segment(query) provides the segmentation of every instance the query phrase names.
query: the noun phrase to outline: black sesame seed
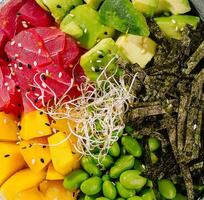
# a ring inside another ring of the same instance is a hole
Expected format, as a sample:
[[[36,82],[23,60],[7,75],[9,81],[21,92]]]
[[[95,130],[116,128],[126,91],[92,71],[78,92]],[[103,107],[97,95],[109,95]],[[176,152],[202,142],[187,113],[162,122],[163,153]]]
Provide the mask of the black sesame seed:
[[[41,111],[40,114],[41,115],[44,113]]]
[[[46,77],[43,73],[42,78],[44,80],[46,80]]]
[[[23,128],[19,125],[18,128],[20,130]]]
[[[22,67],[22,63],[20,61],[18,64],[19,67]]]
[[[29,144],[29,148],[33,147],[32,146],[32,144]]]
[[[58,8],[62,8],[61,5],[58,4],[56,7]]]
[[[12,60],[8,58],[7,57],[6,61],[9,62]]]
[[[108,32],[104,32],[104,35],[108,35]]]
[[[9,154],[5,154],[4,156],[5,158],[11,156]]]
[[[43,163],[44,163],[44,159],[42,158],[39,160]]]
[[[35,91],[36,88],[34,87],[32,87],[32,91]]]
[[[20,119],[21,119],[21,115],[18,115],[17,118]]]
[[[32,69],[32,66],[29,64],[27,65],[29,69]]]
[[[15,85],[16,89],[20,89],[20,86],[17,85],[16,87]]]
[[[38,102],[38,98],[37,97],[34,101],[34,103],[37,103]]]
[[[25,146],[20,149],[26,149],[28,147]]]
[[[104,56],[103,55],[99,55],[98,58],[104,58]]]
[[[18,106],[19,107],[23,106],[19,103]]]
[[[27,92],[30,92],[30,88],[27,88]]]
[[[50,126],[50,124],[49,123],[45,123],[46,126]]]
[[[43,144],[42,148],[46,148],[45,144],[44,146]]]

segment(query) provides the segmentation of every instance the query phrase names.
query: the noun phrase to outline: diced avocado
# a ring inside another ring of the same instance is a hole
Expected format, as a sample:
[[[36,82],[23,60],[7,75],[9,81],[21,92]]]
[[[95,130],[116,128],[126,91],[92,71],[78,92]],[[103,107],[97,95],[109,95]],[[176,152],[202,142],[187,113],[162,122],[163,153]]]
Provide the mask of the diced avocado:
[[[177,39],[181,39],[181,33],[183,29],[187,24],[193,26],[191,27],[196,28],[200,20],[199,17],[192,16],[186,15],[173,15],[169,17],[159,17],[154,19],[155,21],[158,25],[162,31],[167,37]]]
[[[183,14],[190,11],[191,9],[190,5],[188,1],[189,0],[159,0],[158,12],[168,11],[171,12],[171,13],[176,15],[177,14]]]
[[[159,3],[159,0],[145,0],[147,1],[141,0],[132,0],[132,2],[135,8],[139,11],[148,16],[153,16],[158,7]]]
[[[72,10],[62,21],[60,27],[62,31],[72,36],[78,40],[81,46],[87,49],[89,49],[93,47],[97,42],[104,38],[111,37],[112,37],[114,33],[114,29],[103,25],[99,22],[99,17],[98,12],[87,5],[85,4],[86,5],[81,5]]]
[[[80,64],[83,68],[85,72],[85,73],[90,80],[95,81],[104,69],[106,66],[107,68],[106,72],[110,72],[115,73],[113,72],[117,71],[117,66],[116,61],[118,57],[122,57],[125,61],[126,60],[119,50],[115,42],[112,38],[108,38],[101,40],[98,44],[86,53],[85,54],[81,56]],[[108,64],[108,68],[107,66]]]
[[[124,35],[120,36],[116,42],[117,45],[123,53],[133,65],[134,64],[136,63],[140,65],[140,67],[144,68],[149,61],[151,60],[155,53],[156,49],[156,44],[154,41],[147,37],[141,36],[132,35],[128,34],[129,35]]]
[[[101,4],[103,0],[84,0],[88,5],[94,9],[98,9],[99,5]]]
[[[50,11],[53,17],[55,18],[56,22],[60,22],[65,16],[68,13],[74,8],[79,5],[83,3],[83,1],[81,0],[42,0],[44,4]]]
[[[133,5],[129,0],[105,0],[100,8],[99,13],[101,23],[102,23],[108,26],[112,27],[117,30],[124,33],[128,33],[137,35],[148,36],[149,34],[149,29],[144,16],[143,15],[143,14],[136,10]]]

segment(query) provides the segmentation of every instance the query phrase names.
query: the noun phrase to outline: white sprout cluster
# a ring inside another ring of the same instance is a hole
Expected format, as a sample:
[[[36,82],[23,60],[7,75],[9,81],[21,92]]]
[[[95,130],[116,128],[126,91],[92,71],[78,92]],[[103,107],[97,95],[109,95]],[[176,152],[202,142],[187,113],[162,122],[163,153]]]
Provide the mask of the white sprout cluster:
[[[115,75],[118,69],[111,75],[108,74],[108,66],[117,58],[113,58],[107,65],[94,83],[85,78],[87,80],[82,84],[80,86],[81,96],[75,99],[69,100],[64,100],[67,94],[64,94],[62,98],[52,104],[47,106],[45,110],[41,110],[34,105],[37,109],[47,114],[54,119],[67,119],[67,125],[71,134],[75,135],[78,139],[75,146],[76,151],[83,155],[89,155],[99,160],[107,154],[110,147],[114,142],[118,140],[120,134],[125,127],[124,116],[129,107],[129,104],[134,98],[131,92],[132,87],[136,77],[132,77],[132,83],[128,89],[125,83],[125,74],[117,78]],[[61,141],[60,143],[54,144],[54,147],[66,141]],[[72,127],[73,121],[77,126]],[[65,140],[69,140],[69,134]],[[97,150],[98,154],[94,154],[95,150]]]

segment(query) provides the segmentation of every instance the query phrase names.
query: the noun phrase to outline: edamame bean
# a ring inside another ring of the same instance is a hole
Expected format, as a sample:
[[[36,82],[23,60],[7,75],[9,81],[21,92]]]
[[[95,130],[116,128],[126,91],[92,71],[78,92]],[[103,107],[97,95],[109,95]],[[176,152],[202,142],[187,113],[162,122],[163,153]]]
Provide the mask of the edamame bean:
[[[120,198],[120,197],[115,200],[126,200],[124,198]]]
[[[136,159],[135,158],[134,169],[140,171],[141,172],[145,171],[145,165],[141,163],[142,162],[138,160]]]
[[[113,159],[110,155],[106,155],[106,156],[100,159],[100,162],[103,168],[107,169],[113,165],[114,164],[114,160]]]
[[[154,164],[158,161],[158,157],[152,152],[150,152],[151,163],[152,162]]]
[[[179,193],[175,195],[177,196],[171,200],[187,200],[187,197]]]
[[[81,165],[85,171],[89,173],[89,175],[97,176],[101,176],[102,174],[101,170],[99,168],[92,157],[88,156],[83,156],[81,160]]]
[[[120,183],[124,186],[129,189],[134,189],[139,190],[146,184],[147,180],[148,179],[139,175],[141,173],[137,170],[128,170],[124,172],[120,175]]]
[[[89,175],[84,171],[80,169],[78,170],[76,170],[70,173],[69,175],[65,176],[63,183],[63,185],[66,189],[71,190],[75,190],[79,188],[82,182],[86,180],[87,178],[88,180]]]
[[[175,198],[176,194],[176,189],[174,185],[170,180],[166,179],[163,179],[158,181],[158,186],[160,194],[166,198],[167,199],[171,199]]]
[[[95,200],[95,198],[91,196],[86,195],[84,199],[85,200]]]
[[[126,200],[142,200],[144,199],[138,196],[133,196],[135,197],[131,197]]]
[[[141,196],[143,200],[156,200],[156,197],[154,192],[153,189],[146,189],[142,191],[142,195]]]
[[[160,141],[158,139],[154,137],[150,137],[148,140],[148,142],[149,148],[151,152],[156,151],[160,146]]]
[[[135,158],[131,155],[124,155],[122,156],[116,161],[114,166],[110,169],[110,177],[113,178],[118,178],[122,172],[125,172],[123,171],[131,169],[134,165]]]
[[[90,196],[93,195],[94,195],[100,192],[102,188],[102,179],[96,176],[94,177],[92,177],[86,180],[82,183],[80,188],[83,193]]]
[[[129,198],[135,196],[136,191],[133,189],[128,189],[123,186],[120,182],[117,182],[116,185],[117,191],[120,196],[124,198]]]
[[[135,139],[130,136],[123,136],[121,140],[122,144],[125,148],[127,151],[127,152],[136,157],[141,157],[142,153],[142,148],[141,146],[136,139]]]
[[[119,142],[114,142],[109,150],[109,154],[114,157],[118,157],[120,154],[120,147],[118,143]]]
[[[153,188],[153,182],[149,179],[148,178],[146,185],[147,187],[152,188]]]
[[[110,176],[107,174],[106,174],[102,176],[102,179],[103,181],[110,180]]]
[[[117,194],[117,193],[116,189],[114,185],[111,181],[107,180],[108,181],[104,181],[103,186],[103,195],[108,198],[114,200],[116,198]]]
[[[96,200],[109,200],[109,198],[103,197],[100,197],[96,198]]]

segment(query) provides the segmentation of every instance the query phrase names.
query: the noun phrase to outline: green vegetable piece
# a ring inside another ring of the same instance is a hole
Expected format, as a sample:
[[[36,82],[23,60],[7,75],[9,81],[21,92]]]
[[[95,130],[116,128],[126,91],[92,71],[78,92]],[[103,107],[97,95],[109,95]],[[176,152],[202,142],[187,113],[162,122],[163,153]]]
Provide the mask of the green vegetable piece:
[[[148,187],[153,188],[153,182],[149,179],[148,178],[146,185]]]
[[[158,150],[160,146],[160,141],[158,139],[154,137],[150,137],[148,140],[148,143],[150,151],[153,151],[151,152]]]
[[[122,156],[116,161],[114,166],[110,169],[110,177],[113,178],[119,178],[120,174],[125,171],[133,168],[135,159],[132,155],[124,155]]]
[[[142,153],[142,148],[141,146],[136,139],[135,139],[130,136],[124,136],[123,138],[122,136],[121,142],[123,146],[124,146],[127,151],[127,152],[136,157],[141,157]]]
[[[150,154],[151,161],[153,164],[157,163],[158,159],[159,158],[155,155],[157,154],[154,154],[152,151]]]
[[[106,174],[102,176],[102,179],[103,181],[110,180],[110,176],[107,174]]]
[[[124,200],[126,199],[122,198],[118,197],[120,198],[116,198],[116,200]]]
[[[149,34],[149,30],[148,26],[144,17],[140,12],[135,9],[132,3],[128,0],[105,0],[102,5],[99,11],[99,14],[101,22],[106,25],[112,27],[117,30],[123,33],[128,33],[137,35],[148,36]]]
[[[72,36],[78,40],[81,46],[87,49],[89,49],[93,47],[98,41],[104,38],[112,37],[115,34],[114,29],[103,25],[99,22],[99,16],[97,11],[88,6],[88,5],[85,4],[83,5],[78,6],[69,13],[62,21],[60,27],[61,30],[66,33]],[[82,35],[80,30],[82,29],[83,33]],[[74,28],[70,29],[70,26]],[[74,24],[74,26],[69,24]]]
[[[119,142],[114,142],[109,150],[109,154],[114,157],[118,157],[120,154],[120,147],[118,143]]]
[[[117,57],[121,57],[125,59],[124,55],[120,52],[115,42],[112,38],[108,38],[101,40],[97,45],[83,55],[81,57],[80,64],[83,68],[87,77],[92,81],[96,81],[96,80],[106,66],[106,73],[110,73],[111,74],[115,73],[115,72],[117,68],[116,59]]]
[[[177,39],[181,39],[181,33],[184,28],[187,25],[191,25],[195,30],[200,20],[199,17],[192,16],[186,15],[173,15],[169,17],[159,17],[154,19],[156,23],[157,23],[161,30],[166,36],[167,37]]]
[[[76,170],[70,173],[69,175],[65,176],[63,184],[64,188],[65,188],[72,191],[78,189],[80,187],[81,183],[87,179],[88,179],[89,175],[84,171],[80,169],[78,170]]]
[[[129,198],[135,196],[136,191],[132,189],[128,189],[123,186],[120,182],[117,182],[116,185],[117,190],[119,195],[124,198]]]
[[[96,176],[94,177],[92,177],[86,180],[81,184],[80,188],[83,193],[90,196],[93,195],[97,194],[101,191],[102,187],[102,179]]]
[[[52,15],[58,23],[64,18],[66,14],[70,12],[73,8],[74,7],[75,7],[83,3],[83,1],[81,0],[59,0],[61,1],[57,0],[42,0],[43,4],[48,8]]]
[[[109,200],[109,198],[103,197],[100,197],[96,198],[96,200]]]
[[[95,200],[95,197],[90,196],[86,195],[84,199],[85,200]]]
[[[81,160],[81,164],[84,170],[89,173],[90,176],[101,176],[102,174],[101,170],[99,168],[92,157],[90,156],[83,156]]]
[[[146,184],[147,180],[147,178],[140,176],[140,172],[136,170],[128,170],[124,172],[120,175],[120,183],[125,187],[128,189],[134,189],[138,190],[142,189],[145,184]]]
[[[126,200],[144,200],[142,198],[138,196],[133,196],[135,197],[131,197]]]
[[[176,194],[176,189],[174,185],[170,180],[166,179],[162,179],[158,181],[158,186],[160,194],[167,199],[171,199],[175,198]]]
[[[175,198],[171,199],[174,200],[187,200],[187,197],[179,193],[177,193]]]
[[[144,0],[146,1],[142,0],[132,0],[132,2],[135,8],[139,11],[147,16],[153,16],[156,11],[158,8],[159,4],[159,0]]]
[[[157,200],[154,192],[153,189],[146,189],[142,191],[141,193],[142,195],[141,194],[142,200]]]
[[[106,156],[100,159],[100,162],[103,168],[107,169],[111,167],[114,163],[114,162],[113,158],[109,155],[106,155]]]
[[[145,171],[145,165],[142,164],[141,161],[140,161],[136,159],[135,158],[134,169],[140,171],[141,172]]]
[[[132,126],[128,125],[125,126],[125,131],[130,134],[132,134],[134,130],[134,128]]]
[[[94,9],[96,9],[97,10],[99,6],[103,1],[104,0],[84,0],[87,4],[88,5]]]
[[[123,155],[127,154],[127,152],[125,148],[123,147],[125,146],[122,146],[121,151],[121,155]]]
[[[157,10],[157,12],[164,12],[169,11],[173,14],[177,15],[178,14],[183,14],[189,12],[191,9],[190,5],[188,0],[159,0],[159,4]]]
[[[103,195],[108,198],[114,200],[116,198],[117,194],[117,193],[116,189],[114,185],[111,181],[107,180],[105,182],[104,180],[103,187]]]

